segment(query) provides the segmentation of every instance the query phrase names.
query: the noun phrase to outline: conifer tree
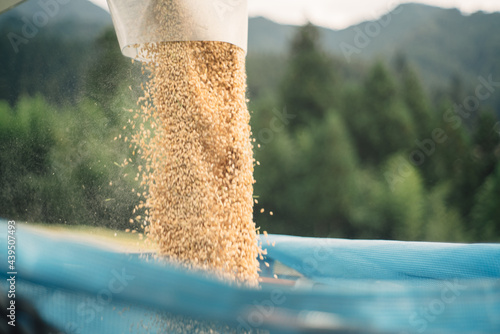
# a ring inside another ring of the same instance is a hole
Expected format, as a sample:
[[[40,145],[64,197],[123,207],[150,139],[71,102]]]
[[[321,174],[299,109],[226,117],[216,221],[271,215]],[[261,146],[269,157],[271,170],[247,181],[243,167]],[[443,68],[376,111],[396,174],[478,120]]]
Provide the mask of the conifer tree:
[[[328,109],[332,107],[336,102],[335,95],[335,83],[333,67],[332,63],[326,54],[322,50],[320,42],[320,33],[317,27],[309,23],[299,29],[291,44],[289,62],[281,87],[281,93],[282,101],[290,113],[296,115],[291,124],[290,128],[294,130],[298,128],[312,124],[323,119]]]

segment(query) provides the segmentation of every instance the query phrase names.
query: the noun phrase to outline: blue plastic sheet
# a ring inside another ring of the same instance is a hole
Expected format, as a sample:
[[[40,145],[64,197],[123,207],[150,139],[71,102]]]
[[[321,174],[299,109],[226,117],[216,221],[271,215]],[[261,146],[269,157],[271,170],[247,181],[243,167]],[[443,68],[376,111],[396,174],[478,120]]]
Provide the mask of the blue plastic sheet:
[[[460,244],[306,238],[276,235],[261,238],[268,253],[266,260],[270,266],[263,271],[263,276],[272,276],[278,264],[292,268],[302,276],[297,280],[309,283],[295,286],[264,284],[260,290],[234,287],[206,277],[162,264],[144,261],[136,254],[117,253],[82,244],[38,235],[28,229],[18,228],[16,236],[16,300],[31,304],[44,320],[65,333],[160,333],[181,331],[194,332],[197,327],[213,328],[221,332],[323,333],[500,333],[500,244]],[[7,226],[5,221],[0,224],[0,247],[5,255],[7,248]],[[8,258],[2,257],[0,268],[3,290],[7,289]],[[18,325],[31,326],[29,317],[20,310],[17,316]]]

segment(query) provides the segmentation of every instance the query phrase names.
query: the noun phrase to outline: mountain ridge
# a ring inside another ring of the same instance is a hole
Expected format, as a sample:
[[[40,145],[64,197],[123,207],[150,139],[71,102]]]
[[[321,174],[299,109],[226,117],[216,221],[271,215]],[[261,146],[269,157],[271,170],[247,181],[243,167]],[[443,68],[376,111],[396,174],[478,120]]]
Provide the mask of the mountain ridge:
[[[457,77],[464,82],[465,86],[474,84],[479,76],[493,75],[500,80],[500,64],[496,59],[500,52],[500,35],[492,33],[500,30],[500,12],[487,13],[480,11],[469,14],[464,14],[454,7],[450,9],[413,3],[403,4],[376,20],[363,22],[341,30],[336,30],[320,27],[322,47],[325,51],[349,62],[355,61],[372,61],[377,58],[390,63],[399,55],[404,55],[419,73],[429,91],[446,86]],[[256,53],[286,55],[288,46],[298,26],[283,25],[258,17],[250,20],[249,29],[249,54]],[[260,26],[266,26],[267,31],[263,32]]]

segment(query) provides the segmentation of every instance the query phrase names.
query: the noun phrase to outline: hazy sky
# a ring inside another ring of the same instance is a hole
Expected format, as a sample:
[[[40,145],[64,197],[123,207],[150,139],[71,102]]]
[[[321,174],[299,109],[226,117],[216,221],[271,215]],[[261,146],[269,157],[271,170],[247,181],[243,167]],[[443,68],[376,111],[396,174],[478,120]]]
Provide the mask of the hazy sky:
[[[397,4],[407,2],[418,2],[443,7],[454,7],[458,8],[465,13],[469,13],[481,10],[489,12],[500,11],[500,0],[410,0],[406,1],[398,0],[352,0],[348,1],[332,0],[248,0],[249,12],[249,16],[264,16],[281,23],[294,24],[302,24],[308,20],[317,25],[338,29],[347,27],[353,24],[376,18],[394,8]],[[107,8],[106,0],[89,0],[105,8]]]

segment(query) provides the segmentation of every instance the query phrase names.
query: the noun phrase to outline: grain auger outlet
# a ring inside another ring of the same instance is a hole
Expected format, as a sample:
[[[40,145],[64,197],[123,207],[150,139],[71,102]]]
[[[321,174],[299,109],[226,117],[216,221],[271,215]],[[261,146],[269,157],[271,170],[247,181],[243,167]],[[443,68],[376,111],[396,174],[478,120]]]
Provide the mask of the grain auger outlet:
[[[143,60],[148,58],[143,49],[144,45],[148,43],[183,41],[217,41],[231,43],[247,51],[248,15],[247,0],[215,0],[211,1],[203,0],[107,0],[122,53],[128,57]]]

